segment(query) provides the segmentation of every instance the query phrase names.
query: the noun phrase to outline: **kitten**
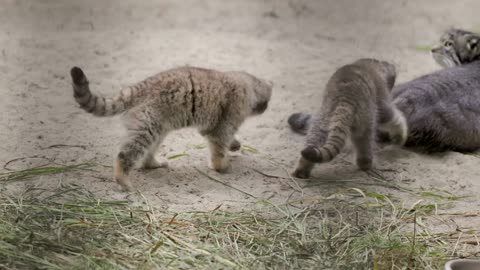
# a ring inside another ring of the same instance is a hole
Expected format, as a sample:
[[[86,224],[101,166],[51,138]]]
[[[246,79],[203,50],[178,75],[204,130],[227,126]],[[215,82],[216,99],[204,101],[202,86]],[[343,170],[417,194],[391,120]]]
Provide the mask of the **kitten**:
[[[89,83],[83,71],[77,67],[72,67],[71,72],[75,100],[84,110],[97,116],[110,116],[124,113],[123,118],[128,134],[116,158],[114,178],[121,186],[123,190],[129,191],[133,188],[127,176],[137,161],[142,160],[144,168],[154,168],[165,165],[155,159],[154,154],[161,142],[170,131],[185,127],[196,126],[201,134],[207,138],[211,154],[210,167],[219,172],[226,172],[230,167],[226,150],[236,150],[240,149],[240,143],[234,136],[240,126],[247,117],[262,114],[267,108],[272,92],[272,83],[264,81],[245,72],[221,72],[213,70],[191,67],[183,67],[169,70],[162,72],[123,90],[116,97],[110,98],[100,97],[90,92]]]
[[[363,170],[372,169],[373,157],[372,149],[374,141],[374,133],[377,127],[388,132],[393,140],[400,145],[405,142],[407,134],[407,126],[403,116],[391,102],[390,91],[395,82],[396,74],[394,66],[386,62],[370,59],[360,59],[353,63],[342,67],[335,72],[327,83],[322,105],[318,114],[312,117],[311,124],[307,134],[305,147],[301,152],[302,156],[294,173],[297,178],[308,178],[315,163],[321,163],[330,161],[338,154],[344,146],[347,138],[350,137],[356,149],[356,162],[358,167]],[[294,114],[288,120],[294,127],[296,123],[304,121],[310,117],[300,114]]]
[[[457,29],[449,29],[440,37],[440,44],[431,50],[432,56],[437,63],[443,67],[452,67],[470,63],[476,60],[480,59],[480,35],[468,31]]]

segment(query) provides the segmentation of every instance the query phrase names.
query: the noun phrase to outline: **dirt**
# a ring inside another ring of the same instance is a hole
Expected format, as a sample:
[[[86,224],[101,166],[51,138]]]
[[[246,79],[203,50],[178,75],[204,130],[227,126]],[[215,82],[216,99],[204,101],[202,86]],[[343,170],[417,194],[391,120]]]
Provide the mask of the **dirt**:
[[[232,1],[216,0],[155,1],[151,0],[135,1],[63,1],[59,0],[31,1],[3,0],[0,9],[0,141],[0,165],[13,159],[25,158],[8,164],[11,169],[27,168],[47,163],[74,164],[91,161],[98,165],[93,170],[39,177],[33,180],[11,183],[1,186],[7,192],[18,193],[30,185],[55,186],[64,183],[75,183],[86,187],[102,199],[142,199],[138,193],[124,194],[112,179],[112,166],[123,132],[119,118],[96,118],[79,109],[72,96],[69,69],[76,65],[84,69],[96,94],[113,95],[121,88],[163,70],[183,65],[198,66],[223,70],[244,70],[275,83],[271,105],[264,115],[249,119],[242,127],[239,134],[244,144],[250,147],[232,156],[233,172],[222,175],[207,168],[208,151],[203,138],[191,128],[170,133],[157,155],[169,157],[186,154],[170,160],[170,168],[150,171],[135,171],[132,176],[133,184],[153,206],[175,211],[190,210],[211,210],[221,205],[222,209],[247,209],[262,198],[279,202],[302,197],[325,196],[351,187],[391,194],[411,205],[418,201],[418,195],[392,188],[397,185],[418,191],[449,192],[460,196],[469,195],[474,196],[457,202],[448,212],[470,212],[479,210],[480,170],[478,157],[455,152],[427,155],[391,146],[378,150],[377,166],[386,181],[382,181],[357,170],[347,150],[332,163],[316,166],[311,180],[291,179],[288,174],[294,169],[304,138],[290,131],[285,121],[292,112],[314,110],[320,102],[320,96],[327,79],[338,67],[362,57],[373,57],[393,62],[398,66],[398,83],[438,69],[430,54],[421,48],[435,44],[443,30],[452,26],[474,30],[480,29],[480,19],[477,14],[480,3],[474,0],[453,2],[446,0],[403,1],[365,1],[327,0],[293,1],[265,0]],[[448,227],[480,227],[479,217],[450,220]]]

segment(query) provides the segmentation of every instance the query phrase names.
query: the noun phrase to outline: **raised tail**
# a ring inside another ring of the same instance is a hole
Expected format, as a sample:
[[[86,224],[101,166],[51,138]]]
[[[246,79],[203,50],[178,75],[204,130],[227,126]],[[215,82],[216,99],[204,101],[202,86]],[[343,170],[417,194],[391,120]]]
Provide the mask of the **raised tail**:
[[[70,72],[72,78],[74,94],[75,99],[82,109],[97,116],[111,116],[119,114],[125,111],[136,104],[139,100],[134,100],[138,95],[141,90],[138,86],[133,86],[121,91],[121,94],[112,98],[107,98],[95,95],[90,91],[89,82],[81,68],[73,67]]]
[[[340,103],[335,109],[330,120],[328,128],[328,135],[324,144],[318,147],[317,145],[309,145],[303,149],[301,153],[304,158],[312,162],[321,163],[330,161],[337,156],[345,145],[347,138],[350,134],[350,130],[353,124],[354,112],[352,105],[345,103]]]
[[[311,114],[305,113],[294,113],[290,115],[288,119],[288,123],[291,129],[297,133],[306,134],[310,126],[311,118]]]

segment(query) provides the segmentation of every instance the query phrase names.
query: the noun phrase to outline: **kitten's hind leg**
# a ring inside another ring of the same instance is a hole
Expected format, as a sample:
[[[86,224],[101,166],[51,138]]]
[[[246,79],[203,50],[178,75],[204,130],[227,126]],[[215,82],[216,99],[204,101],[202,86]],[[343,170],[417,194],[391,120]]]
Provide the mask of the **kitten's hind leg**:
[[[307,160],[302,157],[301,157],[299,161],[295,171],[294,170],[293,176],[297,177],[298,178],[306,179],[310,177],[310,174],[314,166],[314,163]]]
[[[159,160],[159,159],[155,157],[156,151],[157,151],[159,146],[163,140],[164,136],[161,138],[159,138],[153,143],[151,145],[148,149],[146,154],[142,162],[142,168],[147,169],[167,168],[168,167],[168,163],[167,159],[165,159]]]
[[[116,160],[115,167],[115,172],[114,176],[116,181],[121,185],[124,191],[132,191],[132,186],[128,176],[130,172],[138,161],[147,154],[152,147],[162,136],[154,135],[157,134],[162,134],[159,129],[154,132],[151,129],[151,127],[138,125],[138,121],[133,123],[129,123],[127,138],[126,142],[122,146]]]
[[[362,170],[368,170],[372,169],[373,165],[373,146],[374,142],[373,133],[373,129],[370,127],[363,127],[362,131],[352,132],[352,142],[356,150],[356,163],[358,167]]]

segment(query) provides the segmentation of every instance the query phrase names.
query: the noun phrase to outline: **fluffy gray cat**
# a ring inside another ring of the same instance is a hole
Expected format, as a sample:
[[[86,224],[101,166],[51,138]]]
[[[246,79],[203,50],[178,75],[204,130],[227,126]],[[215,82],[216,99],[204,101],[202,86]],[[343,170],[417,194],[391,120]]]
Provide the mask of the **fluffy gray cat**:
[[[406,147],[416,147],[427,152],[451,150],[466,152],[474,151],[480,148],[480,61],[476,61],[480,56],[480,52],[477,44],[480,37],[476,34],[464,30],[450,29],[440,39],[441,45],[432,49],[432,55],[436,62],[446,68],[439,71],[419,77],[411,81],[395,86],[392,91],[393,101],[396,106],[406,116],[409,132]],[[310,114],[300,113],[291,114],[288,122],[294,131],[304,133],[310,126]],[[386,141],[385,135],[379,132],[379,141]]]

